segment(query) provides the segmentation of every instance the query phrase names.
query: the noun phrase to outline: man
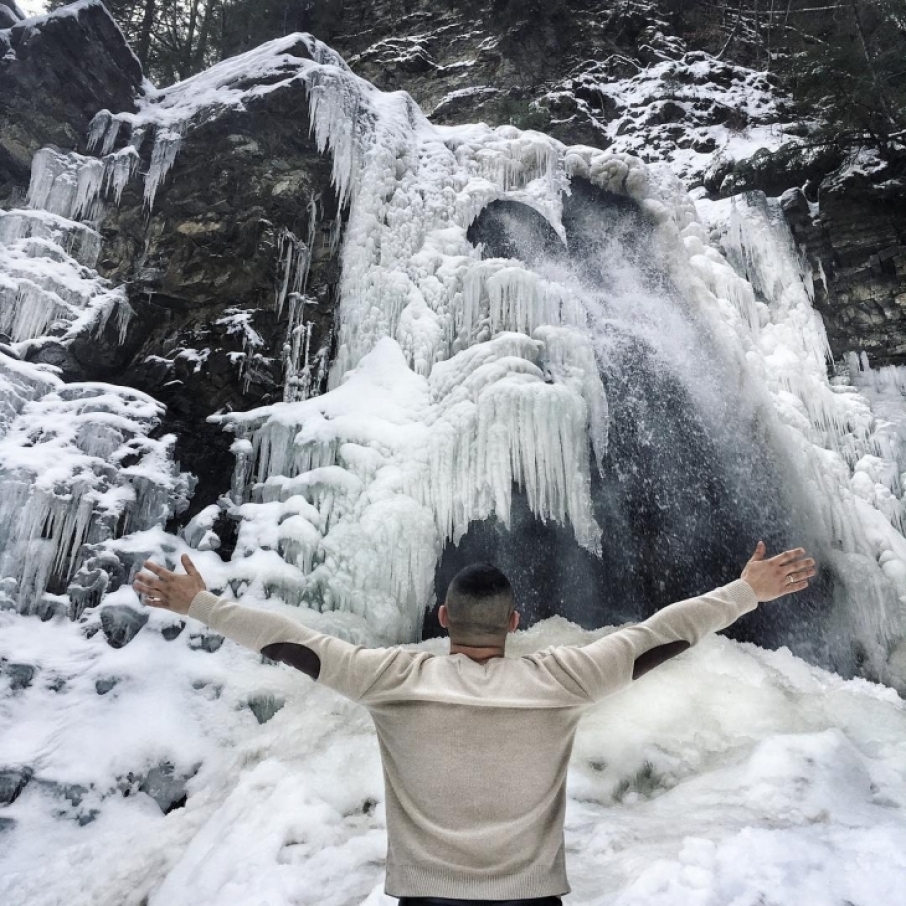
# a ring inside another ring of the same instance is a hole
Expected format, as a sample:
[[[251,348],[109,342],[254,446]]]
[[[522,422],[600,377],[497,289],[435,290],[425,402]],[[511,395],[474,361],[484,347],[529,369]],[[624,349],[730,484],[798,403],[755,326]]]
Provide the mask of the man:
[[[148,560],[133,586],[151,605],[195,617],[226,637],[295,668],[368,709],[376,727],[384,774],[388,844],[385,892],[408,906],[490,901],[555,906],[570,889],[566,874],[563,830],[567,768],[578,720],[587,708],[700,640],[706,633],[725,628],[761,603],[807,587],[816,565],[800,548],[767,559],[761,541],[738,580],[702,596],[671,604],[639,624],[627,626],[585,646],[554,646],[521,658],[505,658],[506,635],[518,627],[519,618],[509,580],[490,563],[474,564],[456,573],[438,617],[451,636],[449,656],[392,647],[369,649],[315,631],[289,618],[240,605],[210,593],[188,556],[181,557],[187,575],[177,575]]]

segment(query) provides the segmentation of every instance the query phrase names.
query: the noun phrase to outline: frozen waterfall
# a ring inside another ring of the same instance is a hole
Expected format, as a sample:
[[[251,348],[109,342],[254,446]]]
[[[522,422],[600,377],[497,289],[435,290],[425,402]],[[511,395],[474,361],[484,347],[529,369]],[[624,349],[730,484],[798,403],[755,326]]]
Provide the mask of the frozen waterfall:
[[[343,236],[337,354],[311,350],[306,291],[312,237],[281,233],[273,311],[286,322],[283,403],[209,417],[234,435],[236,467],[229,489],[167,544],[166,560],[187,543],[214,551],[219,542],[211,527],[224,516],[238,527],[232,559],[208,566],[213,585],[234,595],[271,596],[333,620],[336,631],[390,642],[418,638],[452,564],[477,553],[489,538],[524,587],[529,619],[559,612],[586,626],[642,615],[669,600],[731,578],[760,536],[775,547],[804,540],[822,561],[821,578],[799,611],[759,616],[748,632],[845,673],[903,681],[890,658],[903,635],[906,586],[901,437],[879,424],[864,393],[844,374],[827,379],[827,343],[797,253],[773,203],[745,197],[717,203],[691,198],[668,169],[510,127],[434,127],[404,92],[384,94],[354,75],[337,55],[309,36],[290,35],[145,98],[135,114],[100,112],[92,122],[86,156],[43,149],[35,158],[27,209],[0,213],[0,318],[19,356],[49,333],[60,338],[103,326],[115,312],[121,330],[128,330],[129,308],[122,291],[97,277],[98,225],[132,179],[140,181],[147,214],[163,181],[177,177],[180,144],[196,126],[263,93],[298,82],[308,95],[310,125],[319,147],[332,157],[335,188],[349,210]],[[105,515],[104,495],[80,478],[65,517],[32,515],[5,562],[17,564],[35,536],[59,545],[55,591],[68,590],[72,614],[99,602],[111,564],[119,561],[110,589],[129,578],[136,559],[116,540],[177,513],[189,486],[172,468],[160,438],[151,490],[137,492],[137,523]],[[152,456],[153,421],[134,422],[137,400],[105,392],[91,429],[115,412],[122,422],[102,461],[127,448]],[[245,374],[262,341],[239,309],[218,321],[243,336]],[[42,593],[51,573],[29,554],[17,588]],[[27,435],[22,413],[6,432],[9,450]],[[88,430],[62,443],[92,457]],[[551,595],[557,583],[567,583],[569,601]]]

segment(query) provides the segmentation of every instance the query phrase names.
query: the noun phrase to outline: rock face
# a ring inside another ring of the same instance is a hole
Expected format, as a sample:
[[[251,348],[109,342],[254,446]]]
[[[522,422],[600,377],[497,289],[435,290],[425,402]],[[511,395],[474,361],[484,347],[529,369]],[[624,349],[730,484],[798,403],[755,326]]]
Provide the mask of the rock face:
[[[769,195],[782,197],[785,216],[812,269],[816,308],[821,312],[835,359],[850,351],[867,352],[872,365],[906,364],[906,151],[884,160],[872,152],[848,153],[835,144],[787,144],[774,151],[763,149],[748,159],[707,174],[703,185],[714,194],[727,197],[743,191],[760,190]]]
[[[25,14],[20,10],[13,0],[0,0],[0,28],[7,28],[25,18]]]
[[[906,364],[906,162],[906,154],[899,160],[867,170],[859,168],[845,169],[829,176],[819,185],[817,212],[813,212],[799,188],[784,196],[784,212],[797,239],[805,251],[815,276],[815,304],[824,319],[834,357],[849,351],[866,352],[872,365]]]
[[[766,126],[783,121],[783,105],[776,104],[774,78],[690,49],[678,26],[677,11],[657,2],[606,4],[591,2],[552,3],[549,9],[521,8],[514,3],[495,18],[471,0],[438,5],[419,0],[402,4],[392,0],[378,0],[374,3],[347,2],[333,27],[318,36],[339,51],[357,73],[384,90],[407,90],[435,123],[454,124],[483,121],[493,125],[505,123],[542,130],[569,144],[584,144],[634,153],[646,160],[690,161],[689,172],[699,177],[707,156],[718,149],[715,126],[739,131],[748,126]]]
[[[127,182],[117,205],[100,203],[91,223],[103,239],[96,270],[114,286],[124,286],[130,328],[122,333],[113,318],[104,327],[41,340],[24,353],[28,361],[57,366],[68,381],[107,381],[143,390],[168,406],[160,431],[177,435],[176,460],[200,480],[181,525],[227,490],[234,464],[230,436],[205,420],[211,413],[246,409],[283,399],[286,392],[318,392],[330,356],[342,217],[331,183],[331,158],[320,153],[309,133],[308,100],[301,82],[288,83],[236,106],[214,105],[177,127],[183,131],[173,166],[155,193],[151,209],[140,177]],[[143,80],[137,63],[103,6],[90,2],[76,5],[74,14],[47,16],[40,28],[9,32],[20,46],[46,48],[46,53],[13,59],[15,96],[25,102],[33,71],[44,71],[48,84],[68,80],[73,54],[52,52],[52,37],[87,59],[105,60],[109,86],[100,92],[83,83],[85,101],[69,96],[59,102],[72,112],[68,121],[48,102],[38,120],[59,123],[56,146],[79,147],[83,167],[128,150],[129,128],[113,131],[114,140],[87,147],[88,125],[94,112],[108,109],[115,114],[135,112],[134,93]],[[29,173],[32,145],[48,140],[45,132],[33,131],[22,152],[23,165],[9,177],[14,182]],[[139,177],[150,170],[159,145],[146,140],[139,147],[135,169]],[[299,377],[289,373],[294,342],[303,346],[310,370]],[[309,47],[302,41],[286,58],[309,59]],[[220,536],[229,535],[229,526],[217,525]],[[85,591],[97,603],[94,586]]]
[[[16,21],[15,4],[0,4],[0,81],[0,204],[12,207],[21,202],[27,188],[33,155],[42,146],[53,145],[63,149],[77,149],[83,142],[90,120],[102,107],[123,111],[134,110],[134,97],[142,90],[142,68],[107,9],[98,0],[83,0],[66,8],[65,13],[32,20]]]
[[[120,204],[103,222],[104,251],[98,264],[102,274],[117,283],[126,282],[129,301],[136,317],[125,344],[106,343],[107,359],[99,362],[96,348],[87,338],[69,348],[82,370],[144,390],[168,406],[167,428],[178,435],[176,459],[200,478],[188,517],[214,501],[228,484],[235,457],[229,452],[230,436],[204,420],[212,412],[245,409],[283,399],[286,374],[283,351],[290,330],[292,300],[283,299],[280,312],[274,304],[302,242],[311,252],[303,309],[298,314],[310,325],[309,345],[313,359],[321,349],[325,366],[329,354],[339,269],[337,238],[341,214],[330,180],[330,159],[319,154],[309,131],[306,98],[301,84],[258,97],[241,110],[224,110],[186,134],[173,169],[159,191],[149,220],[139,187],[128,187]]]

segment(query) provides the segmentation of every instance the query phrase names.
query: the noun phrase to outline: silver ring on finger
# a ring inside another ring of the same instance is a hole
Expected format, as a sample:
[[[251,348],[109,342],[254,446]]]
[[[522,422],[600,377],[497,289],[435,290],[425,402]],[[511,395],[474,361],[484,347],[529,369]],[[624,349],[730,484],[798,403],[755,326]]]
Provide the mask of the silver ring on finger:
[[[787,580],[790,585],[794,584],[794,576],[792,575],[788,575]]]

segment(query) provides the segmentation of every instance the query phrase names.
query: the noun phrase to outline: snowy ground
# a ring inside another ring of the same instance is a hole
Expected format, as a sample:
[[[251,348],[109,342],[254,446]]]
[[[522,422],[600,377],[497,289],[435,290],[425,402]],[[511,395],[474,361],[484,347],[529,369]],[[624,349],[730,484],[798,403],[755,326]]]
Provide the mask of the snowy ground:
[[[2,815],[17,822],[0,849],[0,901],[7,906],[178,906],[395,903],[383,894],[384,810],[378,749],[367,712],[284,666],[269,664],[228,640],[213,654],[189,643],[204,627],[193,619],[173,642],[154,630],[174,623],[173,615],[154,610],[146,627],[125,650],[108,647],[101,632],[86,640],[83,625],[61,618],[46,622],[0,612],[0,658],[39,665],[30,686],[10,694],[5,674],[0,700],[0,763],[31,764],[36,776]],[[590,711],[580,725],[572,761],[566,824],[571,904],[690,906],[901,904],[906,868],[906,706],[891,689],[861,680],[845,681],[780,651],[712,636]],[[186,805],[165,815],[150,795],[119,779],[167,761],[190,778]],[[582,644],[600,636],[555,618],[511,637],[511,655],[554,644]],[[254,694],[286,701],[276,715],[260,726],[246,704]],[[78,806],[37,778],[87,787]],[[115,676],[120,680],[107,694],[96,695],[96,681]],[[421,647],[443,653],[448,642],[436,638]]]

